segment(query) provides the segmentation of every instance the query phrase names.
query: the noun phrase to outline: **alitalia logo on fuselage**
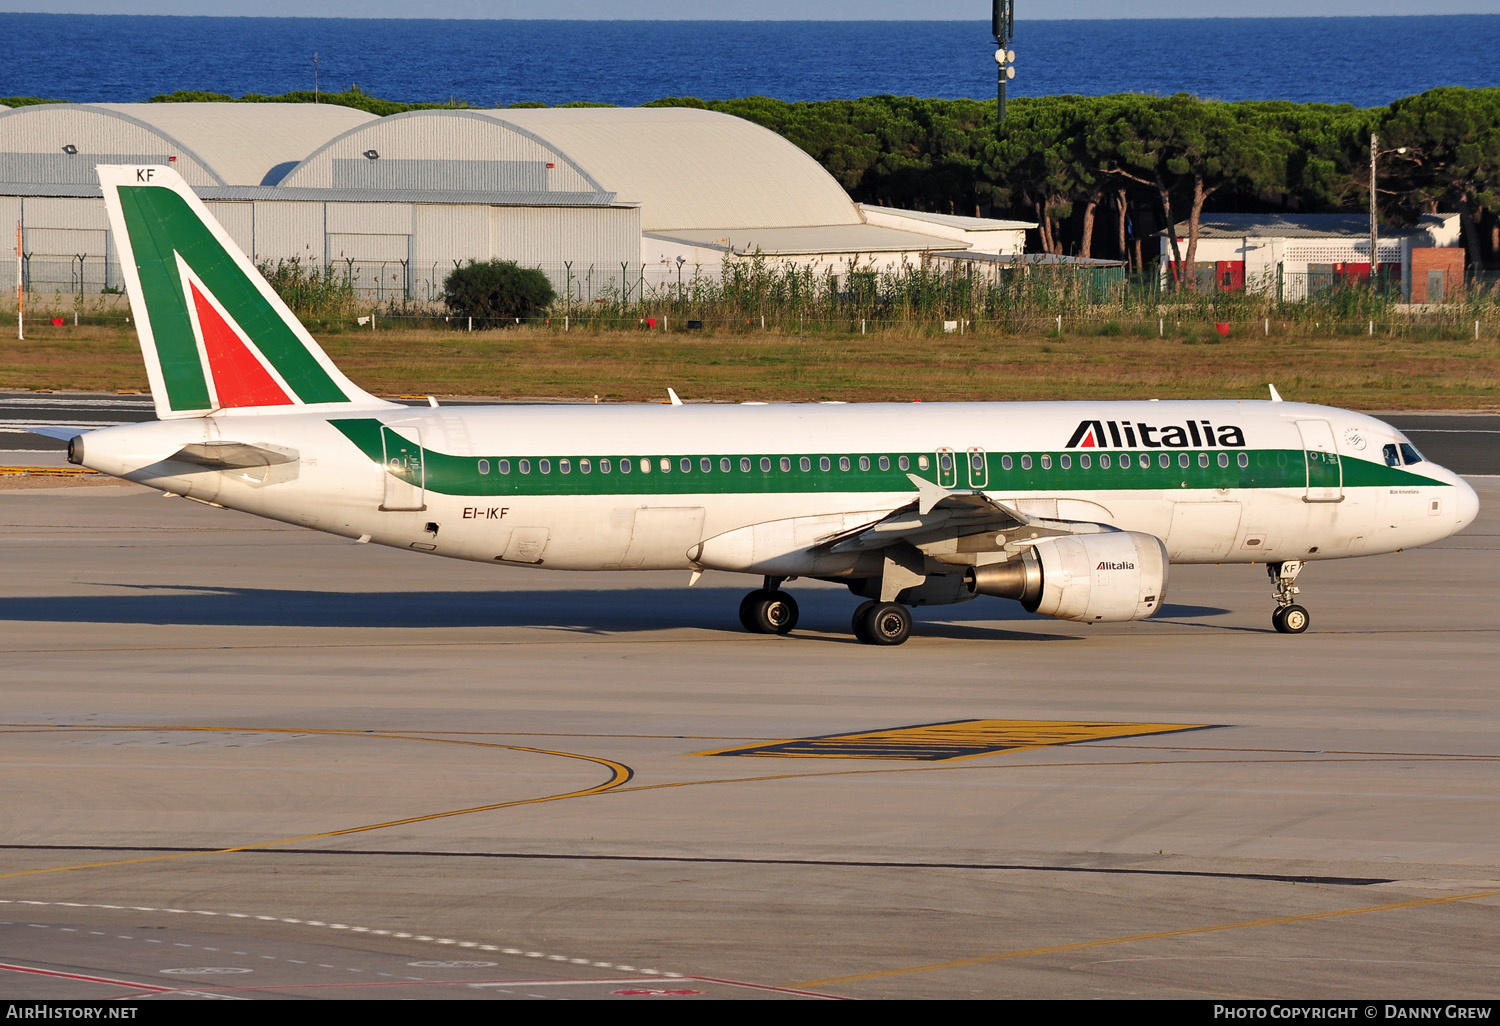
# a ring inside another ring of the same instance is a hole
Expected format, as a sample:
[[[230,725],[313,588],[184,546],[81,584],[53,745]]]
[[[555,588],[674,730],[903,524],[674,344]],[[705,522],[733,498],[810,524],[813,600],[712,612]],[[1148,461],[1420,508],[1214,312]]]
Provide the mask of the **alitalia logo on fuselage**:
[[[1246,444],[1242,428],[1232,425],[1215,425],[1205,419],[1187,421],[1181,424],[1155,425],[1144,422],[1085,420],[1080,423],[1064,448],[1245,448]]]

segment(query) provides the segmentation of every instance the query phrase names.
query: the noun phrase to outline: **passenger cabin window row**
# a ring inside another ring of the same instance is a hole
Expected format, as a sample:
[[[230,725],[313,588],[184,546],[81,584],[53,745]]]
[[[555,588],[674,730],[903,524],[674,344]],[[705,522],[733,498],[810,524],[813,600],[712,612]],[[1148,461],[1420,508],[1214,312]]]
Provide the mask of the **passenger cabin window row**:
[[[680,473],[734,473],[751,473],[756,466],[762,474],[770,474],[774,467],[784,474],[793,472],[793,457],[703,457],[694,458],[642,457],[556,459],[497,459],[493,467],[500,475],[537,473],[549,476],[555,468],[560,475],[583,474],[639,473],[672,473],[675,467]],[[905,473],[915,464],[921,471],[931,468],[928,456],[864,456],[837,456],[838,472],[849,473],[855,466],[863,473],[875,467],[885,473],[894,466]],[[1080,469],[1112,469],[1152,468],[1152,453],[1077,453],[1077,464]],[[1041,469],[1052,470],[1055,457],[1045,454],[1001,455],[999,464],[1004,471]],[[1384,458],[1391,467],[1422,462],[1422,456],[1408,443],[1384,446]],[[1221,470],[1230,467],[1230,452],[1196,452],[1196,466],[1207,470],[1215,461]],[[954,453],[941,452],[937,458],[939,473],[950,476],[954,473]],[[985,454],[973,451],[969,455],[970,474],[985,474]],[[1074,453],[1061,453],[1055,458],[1058,469],[1069,470],[1074,467]],[[813,456],[796,457],[796,469],[805,474],[813,471]],[[832,473],[835,457],[817,456],[818,472]],[[1174,464],[1172,453],[1156,453],[1155,462],[1160,469],[1168,469]],[[1179,452],[1175,461],[1179,469],[1189,469],[1195,460],[1193,454]],[[478,474],[489,475],[492,467],[490,459],[477,460]],[[1234,455],[1240,469],[1250,466],[1249,454],[1242,451]]]

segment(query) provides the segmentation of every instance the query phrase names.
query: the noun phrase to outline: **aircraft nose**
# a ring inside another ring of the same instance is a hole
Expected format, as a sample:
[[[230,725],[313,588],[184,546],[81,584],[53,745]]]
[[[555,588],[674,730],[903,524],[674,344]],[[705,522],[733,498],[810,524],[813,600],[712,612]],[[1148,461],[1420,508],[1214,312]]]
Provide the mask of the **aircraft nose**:
[[[1456,512],[1456,522],[1454,533],[1461,531],[1476,519],[1479,509],[1479,502],[1476,491],[1469,483],[1460,478],[1456,482],[1458,491],[1455,502]]]

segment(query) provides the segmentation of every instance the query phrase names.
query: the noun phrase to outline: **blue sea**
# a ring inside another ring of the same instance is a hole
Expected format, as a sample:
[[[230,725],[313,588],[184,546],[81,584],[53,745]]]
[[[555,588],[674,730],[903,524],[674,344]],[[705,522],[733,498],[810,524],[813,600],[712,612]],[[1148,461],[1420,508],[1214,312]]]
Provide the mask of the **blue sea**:
[[[314,87],[315,65],[320,88],[340,91],[355,83],[368,94],[405,102],[462,100],[484,106],[536,101],[551,104],[580,101],[633,105],[669,96],[728,98],[762,95],[794,102],[881,94],[989,98],[996,92],[989,22],[491,21],[0,14],[0,96],[37,96],[75,101],[138,101],[176,90],[275,94]],[[1500,15],[1019,22],[1012,46],[1019,58],[1010,96],[1185,92],[1216,99],[1279,99],[1374,106],[1439,85],[1500,86]]]

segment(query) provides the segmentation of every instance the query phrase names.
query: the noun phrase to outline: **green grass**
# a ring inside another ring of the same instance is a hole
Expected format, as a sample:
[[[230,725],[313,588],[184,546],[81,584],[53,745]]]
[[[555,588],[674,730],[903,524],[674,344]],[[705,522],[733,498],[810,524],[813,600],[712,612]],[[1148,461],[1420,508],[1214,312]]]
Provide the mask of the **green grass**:
[[[1132,332],[932,335],[896,329],[868,334],[692,333],[569,331],[527,327],[468,333],[431,330],[363,330],[324,335],[320,340],[336,363],[372,393],[525,398],[659,400],[671,386],[685,399],[899,401],[1225,398],[1264,398],[1272,381],[1287,399],[1366,409],[1500,409],[1500,341],[1435,331],[1408,338],[1341,334],[1333,328],[1269,336],[1244,331],[1223,339],[1209,330],[1172,332],[1164,339]],[[120,325],[29,326],[27,340],[0,342],[0,389],[145,390],[146,380],[133,331]]]

